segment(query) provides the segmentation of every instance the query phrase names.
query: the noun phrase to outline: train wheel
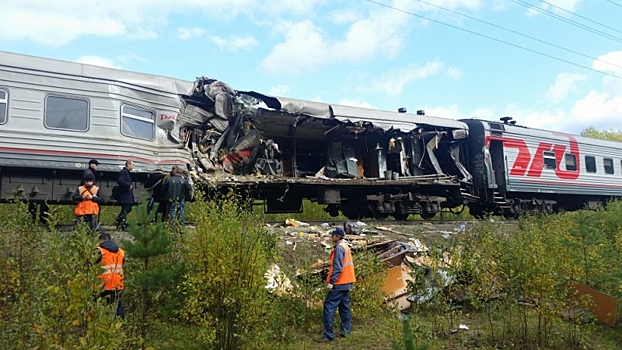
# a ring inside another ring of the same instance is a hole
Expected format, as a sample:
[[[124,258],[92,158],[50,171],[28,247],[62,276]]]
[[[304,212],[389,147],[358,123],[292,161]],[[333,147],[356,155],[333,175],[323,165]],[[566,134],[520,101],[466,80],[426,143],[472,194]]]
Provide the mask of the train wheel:
[[[420,215],[423,219],[427,220],[431,220],[437,214],[434,212],[429,212],[423,211],[425,212],[421,212]]]
[[[392,215],[396,220],[401,221],[405,221],[409,218],[409,213],[406,213],[403,203],[398,202],[395,206],[395,211]]]
[[[391,215],[397,220],[400,221],[404,221],[408,220],[408,218],[410,214],[408,213],[400,213],[396,212]]]
[[[510,210],[507,209],[503,211],[503,214],[502,214],[505,219],[512,220],[517,219],[520,213]]]
[[[384,220],[388,218],[389,217],[389,213],[383,213],[375,212],[377,213],[373,213],[373,217],[378,220]]]
[[[367,211],[367,206],[363,203],[352,203],[344,202],[341,206],[341,210],[344,216],[345,216],[350,220],[358,220],[362,219],[365,215]]]
[[[339,211],[337,206],[333,204],[326,206],[325,211],[332,217],[336,217],[339,215]]]

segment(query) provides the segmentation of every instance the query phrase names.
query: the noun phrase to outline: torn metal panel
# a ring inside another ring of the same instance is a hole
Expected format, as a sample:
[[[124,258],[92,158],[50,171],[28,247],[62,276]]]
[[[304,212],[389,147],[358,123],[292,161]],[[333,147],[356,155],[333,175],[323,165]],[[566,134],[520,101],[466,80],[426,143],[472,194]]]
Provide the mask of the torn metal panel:
[[[422,125],[454,129],[463,129],[467,130],[468,126],[464,123],[456,120],[445,118],[425,116],[413,114],[378,110],[331,104],[334,117],[340,120],[353,122],[360,121],[372,123],[376,126],[385,130],[396,129],[403,131],[409,131],[413,130],[418,126],[424,126]]]
[[[383,288],[386,295],[386,299],[385,303],[391,304],[395,304],[400,311],[410,307],[410,302],[408,299],[408,281],[414,281],[414,278],[410,275],[411,268],[404,264],[394,266],[388,269]]]
[[[570,297],[575,299],[580,307],[586,307],[591,313],[595,315],[597,319],[603,323],[612,327],[614,326],[616,321],[617,299],[611,296],[589,287],[572,281],[570,283],[571,294]]]
[[[404,132],[412,131],[421,125],[452,129],[458,129],[469,130],[466,124],[456,120],[445,118],[425,116],[413,114],[370,109],[359,107],[348,106],[309,101],[280,97],[274,97],[279,101],[281,110],[288,113],[306,115],[316,118],[329,119],[336,119],[345,123],[355,123],[362,122],[369,123],[380,129],[387,130],[398,129]],[[278,106],[273,104],[273,109]]]
[[[319,102],[299,100],[295,99],[288,98],[278,97],[281,106],[280,110],[291,114],[300,115],[304,115],[316,118],[328,119],[332,118],[331,107],[329,104]]]

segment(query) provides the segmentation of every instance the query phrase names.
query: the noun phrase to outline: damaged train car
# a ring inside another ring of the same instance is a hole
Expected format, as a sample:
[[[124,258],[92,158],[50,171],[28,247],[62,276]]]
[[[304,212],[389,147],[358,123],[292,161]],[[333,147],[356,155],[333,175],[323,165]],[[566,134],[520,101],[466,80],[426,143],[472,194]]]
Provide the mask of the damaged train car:
[[[460,147],[468,138],[468,127],[466,123],[449,119],[426,116],[422,110],[415,114],[384,111],[269,96],[250,91],[237,91],[221,81],[200,76],[194,82],[82,64],[0,52],[0,135],[4,139],[0,152],[0,200],[6,201],[14,196],[33,202],[71,203],[71,196],[89,158],[99,158],[98,180],[102,193],[109,195],[125,159],[133,159],[136,165],[134,179],[137,192],[145,189],[174,165],[182,165],[197,184],[208,191],[224,192],[234,189],[263,201],[267,212],[296,212],[302,210],[303,198],[323,204],[331,215],[343,214],[352,219],[367,217],[405,219],[412,213],[430,219],[443,208],[457,208],[467,202],[471,176],[461,162]]]
[[[179,133],[185,134],[189,128],[179,120],[188,120],[184,110],[200,108],[203,121],[196,118],[191,124],[192,142],[189,146],[205,179],[215,181],[224,189],[227,181],[213,173],[218,170],[233,175],[234,181],[230,185],[249,184],[255,191],[253,197],[265,200],[267,212],[290,212],[300,210],[303,198],[325,204],[328,212],[335,216],[341,212],[350,219],[369,217],[381,219],[392,216],[403,221],[411,214],[419,214],[425,218],[431,218],[444,207],[452,208],[463,204],[462,190],[471,177],[459,160],[460,144],[466,140],[468,133],[467,125],[455,120],[425,116],[423,111],[413,114],[384,111],[268,96],[249,91],[235,91],[220,82],[200,77],[195,83],[192,95],[183,97],[186,106],[177,122]]]

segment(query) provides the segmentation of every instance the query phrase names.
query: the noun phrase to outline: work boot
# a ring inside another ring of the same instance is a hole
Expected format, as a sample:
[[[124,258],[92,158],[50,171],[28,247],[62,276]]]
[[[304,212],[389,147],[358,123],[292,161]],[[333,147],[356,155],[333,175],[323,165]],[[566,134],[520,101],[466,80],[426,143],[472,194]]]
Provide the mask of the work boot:
[[[322,337],[318,339],[317,338],[316,342],[330,342],[334,340],[332,339],[331,339],[324,337]]]

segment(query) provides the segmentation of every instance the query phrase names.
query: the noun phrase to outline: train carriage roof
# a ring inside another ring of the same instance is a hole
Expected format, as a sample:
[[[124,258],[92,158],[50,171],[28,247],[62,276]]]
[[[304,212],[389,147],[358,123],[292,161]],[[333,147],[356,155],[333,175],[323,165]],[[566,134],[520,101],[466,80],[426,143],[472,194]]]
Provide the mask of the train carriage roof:
[[[93,65],[61,60],[45,58],[0,51],[0,67],[9,67],[17,70],[28,69],[51,74],[63,74],[78,77],[92,78],[129,84],[180,95],[189,93],[193,86],[193,82],[161,76]]]
[[[451,129],[468,129],[467,124],[453,119],[387,111],[318,102],[301,100],[282,97],[271,98],[273,102],[278,101],[278,105],[275,103],[269,103],[268,108],[294,114],[304,115],[321,119],[335,119],[341,122],[366,122],[384,130],[397,129],[405,132],[410,131],[422,125],[432,126]]]

